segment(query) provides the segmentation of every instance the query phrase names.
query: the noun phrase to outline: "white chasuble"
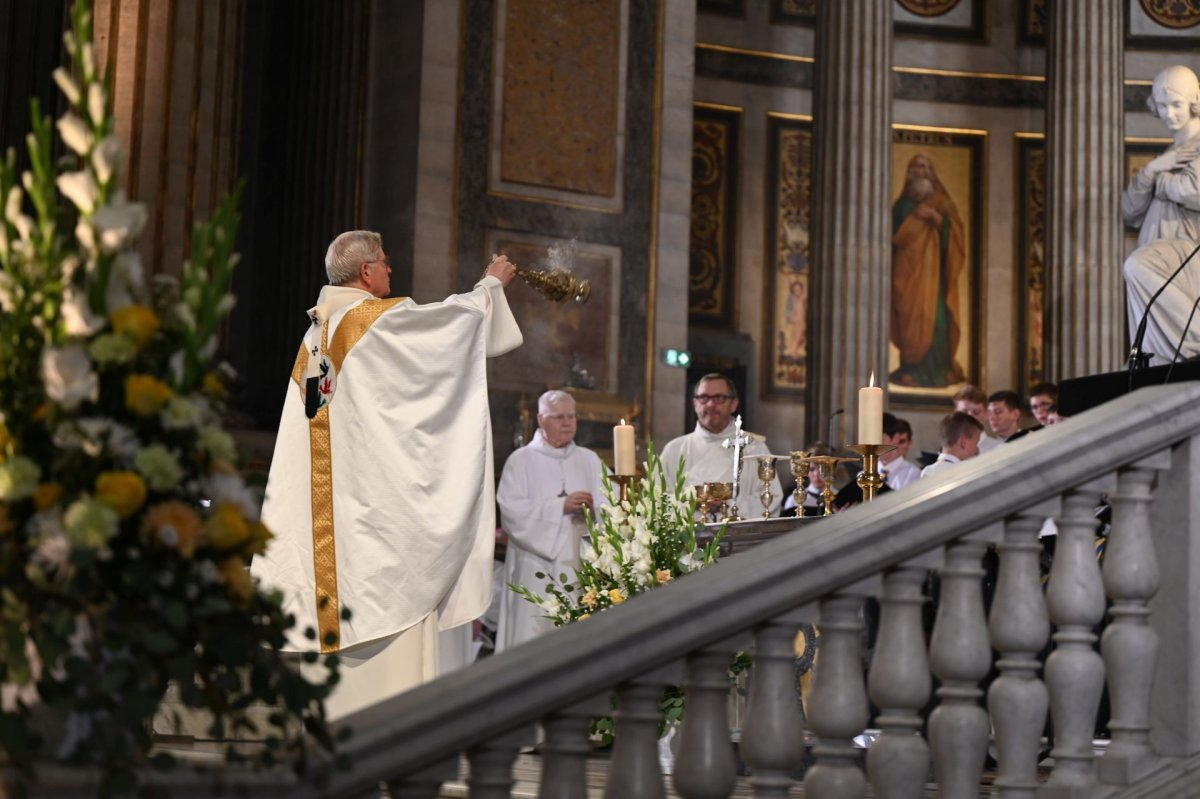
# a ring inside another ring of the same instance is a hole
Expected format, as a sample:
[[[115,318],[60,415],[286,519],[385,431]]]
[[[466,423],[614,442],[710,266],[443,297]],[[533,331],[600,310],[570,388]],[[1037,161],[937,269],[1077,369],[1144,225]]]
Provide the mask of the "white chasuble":
[[[522,585],[545,597],[547,579],[535,576],[539,571],[558,579],[563,573],[572,581],[579,562],[581,540],[586,534],[586,525],[581,513],[563,514],[565,495],[578,491],[590,491],[597,506],[605,503],[602,491],[603,464],[595,453],[572,443],[560,448],[551,447],[537,430],[530,444],[513,452],[505,464],[497,493],[502,525],[509,537],[503,575],[505,586],[501,595],[495,650],[499,652],[550,630],[554,627],[541,608],[527,601],[508,588],[509,584]]]
[[[261,517],[275,536],[264,555],[254,559],[251,572],[267,586],[283,592],[283,610],[296,616],[286,649],[311,652],[319,645],[304,635],[305,628],[316,630],[322,651],[342,651],[347,667],[390,650],[404,649],[413,659],[418,684],[436,673],[436,631],[468,623],[482,613],[490,601],[495,523],[491,432],[484,359],[518,347],[522,339],[498,280],[488,276],[470,293],[452,296],[442,303],[419,305],[410,300],[378,300],[358,289],[326,286],[309,314],[312,321],[287,390]],[[305,413],[305,364],[320,364],[322,405],[311,420]],[[342,608],[352,612],[348,620],[339,619]]]
[[[733,438],[737,428],[732,421],[722,432],[712,434],[697,422],[694,432],[673,439],[662,450],[661,459],[670,484],[676,479],[680,455],[685,459],[686,485],[694,486],[706,482],[733,482],[733,449],[723,447],[722,442]],[[738,494],[736,501],[740,516],[747,518],[761,516],[763,510],[759,497],[763,482],[757,477],[757,461],[745,460],[745,456],[769,454],[769,450],[762,436],[742,431],[752,439],[743,449],[743,465]],[[778,471],[781,465],[786,469],[786,462],[778,462],[776,475],[771,482],[772,499],[769,508],[772,516],[778,515],[782,498],[782,492]]]

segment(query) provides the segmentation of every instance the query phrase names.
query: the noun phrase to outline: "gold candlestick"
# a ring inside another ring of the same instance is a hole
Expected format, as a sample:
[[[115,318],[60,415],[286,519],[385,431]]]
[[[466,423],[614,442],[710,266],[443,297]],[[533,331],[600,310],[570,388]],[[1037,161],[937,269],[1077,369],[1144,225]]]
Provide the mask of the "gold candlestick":
[[[848,449],[862,455],[863,467],[857,478],[857,485],[862,489],[864,501],[869,502],[873,500],[884,483],[882,475],[879,471],[879,456],[897,449],[894,445],[876,444],[856,444],[852,445],[846,445]]]
[[[630,501],[630,486],[634,478],[634,475],[615,474],[610,477],[620,485],[619,496],[619,501],[622,502]]]
[[[829,516],[833,514],[832,502],[836,495],[832,486],[836,468],[839,463],[857,460],[856,458],[832,456],[810,456],[805,459],[818,465],[824,486],[822,497],[825,507],[824,516]]]

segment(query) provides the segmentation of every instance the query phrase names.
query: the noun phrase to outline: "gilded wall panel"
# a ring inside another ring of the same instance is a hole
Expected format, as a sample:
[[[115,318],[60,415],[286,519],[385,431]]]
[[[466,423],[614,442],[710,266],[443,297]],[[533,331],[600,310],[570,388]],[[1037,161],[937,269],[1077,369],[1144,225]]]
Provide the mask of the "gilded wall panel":
[[[499,61],[502,65],[502,101],[500,177],[503,181],[547,187],[609,198],[616,194],[620,33],[621,29],[620,0],[506,0],[504,11],[504,46]]]

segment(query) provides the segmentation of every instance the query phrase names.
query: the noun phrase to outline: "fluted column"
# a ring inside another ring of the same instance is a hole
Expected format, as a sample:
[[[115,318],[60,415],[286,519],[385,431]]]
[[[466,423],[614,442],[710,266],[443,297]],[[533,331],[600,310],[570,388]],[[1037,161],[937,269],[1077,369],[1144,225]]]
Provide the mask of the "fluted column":
[[[1052,18],[1049,51],[1049,87],[1047,105],[1048,194],[1046,235],[1048,278],[1046,317],[1048,367],[1052,379],[1068,378],[1116,369],[1124,358],[1124,292],[1121,274],[1123,255],[1122,226],[1117,212],[1123,184],[1123,0],[1058,0],[1050,5]]]
[[[855,392],[873,369],[880,379],[887,374],[888,321],[890,289],[890,210],[892,94],[892,0],[844,0],[818,4],[815,111],[815,188],[812,205],[814,218],[813,287],[810,307],[812,354],[810,365],[807,424],[810,439],[825,436],[825,424],[833,411],[842,407],[849,412],[855,407]]]

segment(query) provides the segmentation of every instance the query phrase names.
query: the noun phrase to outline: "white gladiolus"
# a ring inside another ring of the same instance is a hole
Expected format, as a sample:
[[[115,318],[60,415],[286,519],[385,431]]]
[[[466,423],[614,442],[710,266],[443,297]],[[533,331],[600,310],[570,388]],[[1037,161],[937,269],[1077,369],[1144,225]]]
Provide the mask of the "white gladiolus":
[[[102,329],[107,323],[104,317],[93,314],[90,309],[86,293],[74,286],[69,286],[64,289],[62,307],[61,311],[67,334],[73,337],[85,337],[90,336]]]
[[[105,97],[104,90],[101,84],[97,83],[91,83],[88,87],[87,107],[89,115],[94,125],[99,126],[103,124],[105,120]],[[85,45],[85,47],[90,49],[90,45]]]
[[[81,171],[70,172],[59,175],[56,179],[56,183],[60,191],[84,214],[91,214],[95,208],[97,197],[97,187],[91,173],[85,169]]]
[[[139,203],[130,203],[116,200],[110,204],[102,206],[96,210],[92,220],[99,238],[99,243],[102,251],[111,253],[123,248],[141,233],[146,223],[146,209]]]
[[[7,313],[12,312],[16,306],[14,294],[14,283],[11,274],[5,271],[0,271],[0,311]],[[0,225],[0,231],[4,226]]]
[[[99,386],[98,376],[92,369],[92,364],[84,348],[78,344],[57,348],[48,348],[42,352],[41,374],[45,390],[48,396],[67,410],[73,410],[83,401],[94,401],[98,398]]]
[[[236,298],[232,293],[228,293],[223,295],[218,302],[216,310],[218,315],[224,315],[232,311],[236,304]]]
[[[10,190],[6,199],[5,212],[5,219],[16,228],[19,236],[24,241],[29,241],[31,238],[33,219],[21,213],[23,195],[21,190],[14,186]]]
[[[74,113],[68,112],[57,120],[56,126],[64,143],[72,150],[80,155],[86,155],[94,143],[94,136],[83,120]]]
[[[114,135],[110,135],[101,140],[92,152],[91,160],[98,179],[103,183],[107,183],[122,164],[124,159],[124,152],[120,140]]]
[[[90,220],[86,218],[80,218],[75,229],[75,235],[78,242],[90,253],[96,253],[97,247],[94,228]]]
[[[81,59],[83,66],[85,81],[90,81],[95,77],[96,71],[95,55],[93,46],[90,42],[86,42],[82,45],[81,54]],[[98,117],[93,111],[92,113],[98,125],[103,119],[102,115]],[[93,86],[99,85],[94,83]]]
[[[77,105],[81,98],[79,87],[71,75],[64,68],[60,67],[54,70],[52,74],[54,80],[69,102],[73,105]]]

